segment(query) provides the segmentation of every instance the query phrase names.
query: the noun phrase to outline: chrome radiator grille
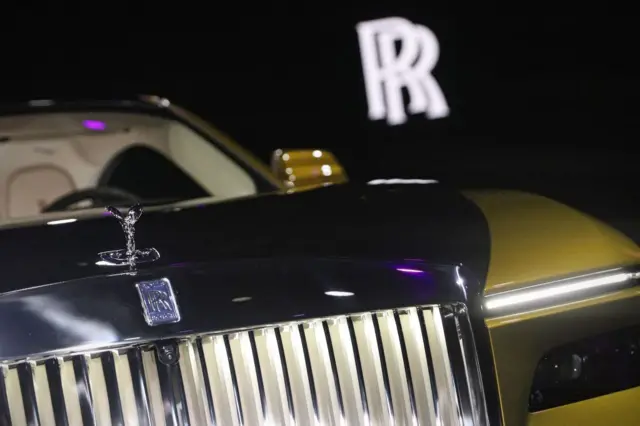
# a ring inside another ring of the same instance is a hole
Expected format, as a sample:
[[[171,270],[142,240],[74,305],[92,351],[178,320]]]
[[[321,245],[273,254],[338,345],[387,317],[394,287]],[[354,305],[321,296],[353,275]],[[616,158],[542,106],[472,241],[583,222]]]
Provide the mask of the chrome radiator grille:
[[[161,344],[140,345],[92,353],[72,354],[62,357],[26,361],[3,365],[0,386],[0,424],[21,425],[287,425],[459,425],[486,424],[486,413],[472,340],[466,338],[467,316],[455,314],[452,309],[433,306],[376,312],[303,321],[228,333],[200,336],[176,341],[179,354],[177,362],[169,362]]]

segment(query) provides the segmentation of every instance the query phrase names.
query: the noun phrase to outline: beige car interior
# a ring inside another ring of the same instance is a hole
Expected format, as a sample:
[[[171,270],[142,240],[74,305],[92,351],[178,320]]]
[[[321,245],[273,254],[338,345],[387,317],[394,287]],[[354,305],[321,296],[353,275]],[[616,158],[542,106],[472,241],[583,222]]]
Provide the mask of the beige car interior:
[[[256,193],[255,183],[247,172],[207,140],[182,124],[168,119],[133,113],[47,113],[28,115],[7,116],[0,118],[0,221],[41,215],[42,209],[59,197],[80,189],[95,187],[105,168],[115,156],[130,147],[142,145],[154,149],[171,161],[193,180],[214,197],[228,198],[252,195]],[[98,129],[86,129],[91,122],[105,127]]]

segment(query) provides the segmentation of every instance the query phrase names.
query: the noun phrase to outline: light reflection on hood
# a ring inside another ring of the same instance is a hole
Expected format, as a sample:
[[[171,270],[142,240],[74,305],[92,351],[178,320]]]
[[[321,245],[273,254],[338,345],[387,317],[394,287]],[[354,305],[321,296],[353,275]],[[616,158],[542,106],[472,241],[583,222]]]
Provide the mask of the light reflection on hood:
[[[47,296],[31,296],[25,298],[20,302],[24,304],[25,309],[42,319],[53,328],[60,331],[61,335],[66,336],[75,341],[81,341],[87,344],[96,343],[108,343],[118,341],[118,334],[114,328],[109,324],[97,321],[77,315],[74,311],[73,306],[58,299]]]

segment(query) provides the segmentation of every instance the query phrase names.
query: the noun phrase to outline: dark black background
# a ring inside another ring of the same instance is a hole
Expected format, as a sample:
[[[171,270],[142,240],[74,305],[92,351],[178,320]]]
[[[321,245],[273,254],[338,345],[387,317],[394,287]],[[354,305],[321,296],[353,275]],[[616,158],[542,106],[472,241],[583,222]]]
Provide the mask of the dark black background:
[[[66,40],[39,36],[15,39],[4,55],[7,66],[1,67],[0,94],[3,99],[87,96],[122,97],[137,93],[159,94],[198,113],[266,160],[274,148],[326,148],[335,152],[355,179],[390,177],[429,177],[466,185],[534,185],[549,187],[559,180],[586,187],[604,180],[633,183],[637,161],[633,151],[637,138],[640,86],[634,62],[636,39],[633,17],[506,16],[466,13],[438,15],[424,2],[405,2],[322,14],[314,12],[252,15],[216,13],[206,25],[181,19],[178,24],[147,23],[144,31],[121,33],[115,29],[100,36],[66,30]],[[411,117],[406,124],[393,127],[368,120],[355,26],[358,21],[398,15],[430,27],[440,39],[441,57],[434,74],[442,86],[452,111],[451,117],[430,121],[420,115]]]

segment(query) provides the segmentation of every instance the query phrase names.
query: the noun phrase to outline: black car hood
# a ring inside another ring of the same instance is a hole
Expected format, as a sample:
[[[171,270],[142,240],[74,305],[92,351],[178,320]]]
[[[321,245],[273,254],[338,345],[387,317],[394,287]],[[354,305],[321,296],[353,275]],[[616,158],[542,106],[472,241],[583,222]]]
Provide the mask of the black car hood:
[[[485,219],[478,207],[455,191],[435,185],[369,186],[352,184],[332,187],[289,195],[276,194],[227,202],[205,204],[183,209],[168,208],[144,213],[136,226],[136,240],[138,248],[156,248],[162,256],[155,262],[138,266],[145,270],[173,265],[236,259],[285,257],[371,259],[418,259],[432,263],[465,264],[481,282],[488,269],[490,236]],[[35,226],[0,230],[0,264],[3,276],[0,293],[52,283],[111,274],[120,271],[119,267],[100,266],[98,252],[124,248],[124,235],[117,220],[105,215],[59,226]]]

